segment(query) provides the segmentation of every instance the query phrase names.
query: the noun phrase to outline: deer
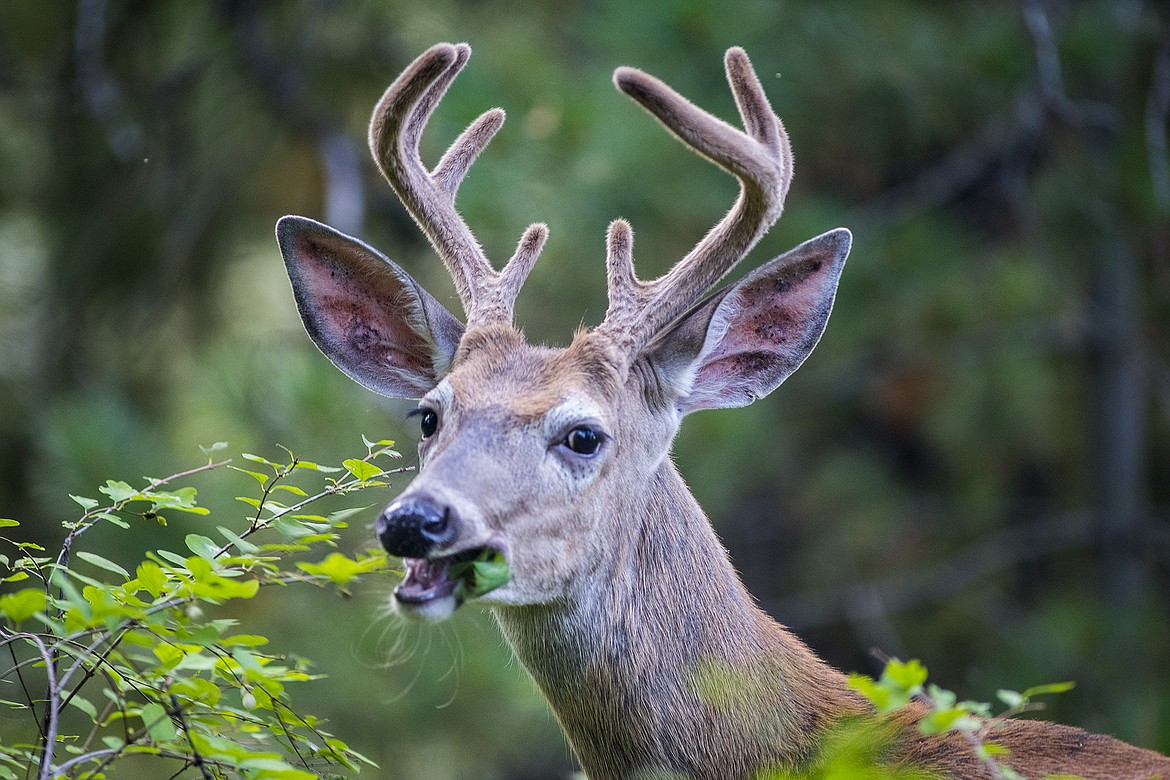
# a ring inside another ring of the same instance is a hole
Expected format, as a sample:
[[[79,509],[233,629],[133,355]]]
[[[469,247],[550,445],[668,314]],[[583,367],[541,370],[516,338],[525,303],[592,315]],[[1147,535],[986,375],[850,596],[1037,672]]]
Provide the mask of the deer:
[[[578,329],[567,347],[530,344],[512,321],[515,302],[549,235],[544,223],[526,228],[512,257],[497,271],[455,207],[456,194],[470,167],[504,123],[504,110],[493,107],[474,120],[431,169],[420,160],[419,141],[428,120],[471,54],[467,44],[437,44],[420,55],[392,83],[373,111],[368,144],[380,171],[448,269],[467,319],[464,324],[397,264],[363,242],[306,217],[284,216],[275,229],[298,311],[311,341],[343,372],[376,394],[417,400],[419,472],[377,517],[373,529],[386,552],[403,560],[404,574],[392,597],[401,615],[423,621],[445,621],[464,603],[478,603],[492,611],[507,641],[548,702],[585,774],[592,780],[675,777],[714,780],[811,771],[822,760],[829,735],[848,718],[880,718],[839,672],[758,607],[669,455],[683,416],[703,409],[742,407],[770,393],[805,361],[825,329],[852,238],[844,227],[826,232],[759,266],[732,284],[711,291],[778,220],[794,172],[789,140],[743,48],[729,48],[723,64],[743,126],[741,130],[696,106],[657,78],[630,67],[616,69],[613,82],[685,145],[738,179],[740,193],[729,211],[669,272],[650,282],[635,275],[631,226],[621,218],[609,223],[606,238],[607,309],[600,325]],[[1170,759],[1109,737],[1043,721],[1009,719],[991,729],[990,739],[1009,750],[1004,762],[1025,778],[1060,773],[1108,779],[1170,777]],[[924,705],[913,703],[884,720],[883,762],[943,778],[991,778],[990,770],[955,733],[925,737],[917,727]],[[506,561],[508,581],[484,594],[464,587],[469,564],[487,553]],[[698,681],[712,670],[735,683],[727,696],[711,696]]]

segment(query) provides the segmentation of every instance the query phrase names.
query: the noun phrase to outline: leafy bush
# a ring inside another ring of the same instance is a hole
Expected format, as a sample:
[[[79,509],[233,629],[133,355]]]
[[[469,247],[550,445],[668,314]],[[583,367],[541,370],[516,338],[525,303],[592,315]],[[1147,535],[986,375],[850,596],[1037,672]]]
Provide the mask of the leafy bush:
[[[311,513],[319,500],[387,485],[386,477],[407,470],[383,465],[397,455],[390,442],[363,439],[367,453],[332,468],[288,455],[284,463],[244,453],[254,471],[214,459],[225,443],[206,448],[207,464],[135,487],[112,479],[98,489],[104,500],[73,495],[83,512],[77,520],[63,524],[68,532],[57,556],[48,556],[40,545],[1,534],[0,540],[16,554],[0,554],[5,583],[37,583],[0,596],[0,649],[12,662],[0,676],[2,704],[24,714],[32,742],[0,744],[0,777],[13,780],[35,766],[38,778],[102,778],[111,764],[134,755],[171,763],[166,771],[176,776],[188,770],[206,779],[299,780],[355,771],[369,761],[324,729],[319,719],[291,708],[286,685],[316,680],[305,659],[266,649],[267,637],[237,631],[237,621],[217,616],[224,601],[254,599],[263,586],[302,584],[345,590],[357,577],[387,569],[383,551],[371,548],[351,559],[334,549],[348,518],[367,507],[351,507],[325,515]],[[227,469],[250,476],[259,494],[236,499],[250,507],[244,528],[205,523],[219,535],[187,534],[184,552],[162,549],[147,553],[133,571],[93,552],[74,549],[80,536],[101,523],[129,532],[144,521],[164,524],[173,513],[211,514],[196,502],[196,488],[178,484],[197,473]],[[17,520],[1,519],[0,529],[19,527]]]
[[[951,731],[961,734],[982,763],[988,775],[996,780],[1026,780],[1000,760],[1008,754],[1007,749],[988,740],[990,733],[1002,721],[1030,711],[1042,709],[1043,705],[1033,700],[1038,696],[1065,692],[1072,689],[1073,682],[1054,683],[1031,687],[1022,692],[1001,689],[996,693],[1004,708],[995,713],[990,703],[959,700],[955,694],[934,684],[927,684],[927,669],[918,660],[902,661],[890,658],[877,680],[862,674],[851,673],[848,684],[871,702],[879,714],[886,714],[905,706],[914,698],[925,702],[930,710],[919,722],[919,729],[923,735],[936,735]]]

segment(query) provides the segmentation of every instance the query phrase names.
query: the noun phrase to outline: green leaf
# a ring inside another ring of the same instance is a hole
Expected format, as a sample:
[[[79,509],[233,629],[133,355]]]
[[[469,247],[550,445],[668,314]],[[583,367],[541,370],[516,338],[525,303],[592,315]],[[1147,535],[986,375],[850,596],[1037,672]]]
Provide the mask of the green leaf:
[[[9,527],[13,527],[21,525],[18,521],[12,519],[4,518],[0,518],[0,528]],[[98,502],[94,502],[95,504]]]
[[[889,712],[890,694],[888,690],[878,685],[877,681],[870,676],[858,673],[849,673],[847,681],[848,687],[862,695],[872,703],[879,713]]]
[[[1030,699],[1038,695],[1058,694],[1067,692],[1071,690],[1075,687],[1075,682],[1071,681],[1060,682],[1040,685],[1031,687],[1025,690],[1022,694],[1024,699]]]
[[[382,469],[366,461],[355,459],[346,459],[342,465],[347,471],[360,481],[364,482],[381,475]]]
[[[214,707],[220,700],[222,693],[218,686],[209,680],[201,677],[178,677],[171,685],[167,692],[181,698]]]
[[[158,657],[164,668],[172,668],[178,664],[184,657],[184,651],[180,648],[170,644],[160,644],[155,645],[152,649],[153,653]]]
[[[196,503],[197,489],[189,486],[162,494],[167,496],[172,497],[178,501],[181,506],[186,507],[194,507]]]
[[[199,506],[168,506],[164,508],[171,510],[178,511],[190,514],[201,515],[210,515],[210,510],[205,507]]]
[[[110,497],[114,502],[119,503],[132,500],[139,496],[139,492],[128,484],[121,481],[107,480],[106,485],[98,488],[100,492]]]
[[[153,598],[157,599],[164,591],[167,585],[167,578],[160,566],[152,561],[145,561],[137,567],[136,578],[140,587],[150,593]]]
[[[91,721],[96,722],[98,715],[96,708],[93,704],[83,697],[75,694],[68,699],[68,703],[88,715]]]
[[[185,536],[185,542],[188,548],[197,555],[208,560],[214,560],[217,556],[221,547],[208,537],[192,533]]]
[[[459,580],[457,593],[464,598],[480,597],[506,584],[510,577],[509,566],[501,552],[487,547],[474,561],[450,565],[449,577]]]
[[[341,468],[324,466],[310,461],[298,461],[294,464],[294,468],[318,471],[324,473],[335,473],[343,470]]]
[[[230,465],[229,468],[236,471],[250,476],[256,479],[259,483],[262,486],[266,485],[271,476],[260,472],[252,471]]]
[[[177,737],[177,731],[164,707],[156,702],[152,702],[142,707],[139,715],[152,740],[157,743],[174,741]]]
[[[477,561],[472,563],[471,593],[477,597],[485,594],[504,585],[509,581],[510,575],[509,566],[501,555],[498,559]]]
[[[345,584],[362,574],[383,568],[385,564],[384,559],[373,557],[357,560],[350,559],[338,552],[333,552],[319,563],[297,562],[297,566],[311,575],[326,577],[337,584]]]
[[[925,683],[928,675],[927,670],[920,662],[914,659],[904,662],[895,658],[888,662],[882,676],[883,681],[888,681],[905,691],[915,692]]]
[[[185,559],[184,564],[187,569],[195,580],[198,581],[212,574],[214,568],[210,560],[202,556],[193,556]]]
[[[274,486],[273,490],[282,490],[287,491],[301,497],[307,497],[308,494],[303,490],[295,485],[285,484]]]
[[[362,438],[363,442],[369,451],[379,447],[392,447],[395,443],[393,440],[385,439],[374,441],[369,440],[363,433]]]
[[[86,551],[79,551],[75,553],[76,557],[104,570],[118,574],[128,580],[130,579],[129,572],[119,565],[99,555]]]
[[[159,557],[175,565],[182,567],[186,565],[186,559],[185,557],[171,551],[163,549],[160,549],[156,551]]]
[[[247,776],[257,778],[257,780],[319,780],[319,775],[292,767],[280,759],[262,756],[254,758],[247,758],[238,763],[239,769],[248,770]]]
[[[331,513],[326,519],[331,525],[336,525],[352,516],[363,512],[370,508],[368,504],[367,506],[353,507],[340,510]]]
[[[997,690],[997,697],[1009,708],[1014,709],[1023,705],[1025,701],[1025,697],[1018,692],[1004,689]]]
[[[285,538],[289,540],[295,540],[312,534],[314,531],[301,522],[286,516],[277,519],[272,523],[272,527],[280,533]]]
[[[246,555],[250,555],[259,551],[259,547],[243,539],[226,527],[218,526],[217,530],[242,553]]]
[[[9,594],[0,595],[0,614],[6,615],[14,624],[18,624],[38,613],[44,611],[47,605],[47,597],[44,590],[37,588],[28,588]]]
[[[95,499],[85,497],[71,494],[68,494],[71,499],[81,506],[84,510],[88,511],[93,508],[99,505],[100,502]]]
[[[229,446],[227,441],[218,441],[208,446],[199,445],[199,449],[210,459],[214,453],[225,449]]]
[[[965,730],[969,726],[973,726],[979,722],[971,718],[965,709],[961,707],[952,707],[934,711],[925,716],[920,722],[920,730],[922,734],[927,735],[940,734],[955,729]]]

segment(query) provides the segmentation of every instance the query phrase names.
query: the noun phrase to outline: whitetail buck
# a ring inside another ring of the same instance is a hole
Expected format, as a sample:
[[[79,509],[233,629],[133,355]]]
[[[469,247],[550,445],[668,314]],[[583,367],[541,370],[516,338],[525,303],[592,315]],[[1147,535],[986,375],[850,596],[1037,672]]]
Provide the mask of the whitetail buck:
[[[475,600],[492,608],[511,646],[544,693],[588,776],[594,780],[643,777],[750,778],[769,768],[801,772],[817,765],[827,733],[846,717],[866,717],[870,707],[798,639],[757,608],[667,453],[683,415],[696,410],[746,405],[774,389],[806,359],[824,329],[851,238],[844,228],[814,238],[711,295],[706,294],[755,244],[780,215],[793,170],[788,139],[742,49],[728,50],[725,70],[744,124],[742,132],[700,110],[658,80],[635,69],[617,69],[614,82],[686,144],[738,178],[742,190],[731,211],[669,273],[650,283],[634,276],[630,225],[614,220],[607,236],[608,311],[599,327],[579,332],[565,349],[530,345],[512,323],[513,304],[547,237],[545,225],[530,226],[503,271],[495,271],[454,206],[455,191],[474,160],[501,126],[505,114],[493,108],[471,124],[431,172],[420,161],[418,146],[426,121],[471,53],[468,46],[440,44],[424,53],[391,85],[374,111],[368,138],[376,163],[451,272],[468,321],[463,325],[398,266],[367,245],[307,218],[284,217],[276,230],[299,310],[311,338],[338,367],[365,387],[385,395],[420,399],[420,471],[408,489],[378,517],[377,534],[389,553],[404,557],[405,575],[394,596],[403,614],[441,621],[461,605],[460,565],[490,550],[502,553],[511,571],[508,583]],[[1006,762],[1028,778],[1063,772],[1101,779],[1170,777],[1170,759],[1107,737],[1038,721],[1009,721],[994,728],[990,739],[1011,749]],[[914,724],[923,711],[912,707],[887,721],[883,761],[947,777],[990,777],[968,746],[954,735],[924,738]],[[714,670],[733,689],[715,697],[700,682]]]

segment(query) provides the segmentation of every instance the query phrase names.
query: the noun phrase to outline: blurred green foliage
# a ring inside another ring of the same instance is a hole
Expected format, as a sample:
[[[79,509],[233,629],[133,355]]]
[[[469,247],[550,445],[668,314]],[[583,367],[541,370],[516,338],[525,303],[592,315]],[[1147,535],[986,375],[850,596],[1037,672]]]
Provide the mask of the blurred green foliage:
[[[785,215],[745,268],[841,223],[857,236],[832,320],[817,353],[784,388],[748,409],[703,413],[685,421],[675,455],[760,602],[841,668],[875,672],[869,648],[925,659],[940,684],[979,699],[1042,679],[1077,679],[1077,689],[1054,703],[1052,717],[1170,751],[1170,575],[1170,183],[1166,179],[1166,119],[1170,96],[1170,25],[1165,4],[1128,0],[923,3],[906,0],[569,2],[83,0],[53,3],[9,0],[0,12],[0,517],[16,517],[47,546],[60,542],[73,493],[116,475],[173,473],[209,440],[269,453],[278,443],[326,463],[341,460],[357,432],[407,441],[406,402],[383,402],[352,384],[314,351],[297,320],[271,229],[284,212],[321,218],[378,246],[457,312],[451,281],[364,154],[365,121],[382,90],[412,57],[437,40],[469,40],[476,53],[432,121],[423,148],[431,161],[478,112],[499,104],[510,119],[461,188],[459,207],[491,256],[501,262],[529,221],[547,221],[552,237],[518,304],[517,318],[532,339],[564,344],[576,325],[598,323],[604,310],[603,233],[614,216],[632,220],[641,276],[655,276],[688,250],[734,199],[734,181],[689,154],[609,84],[613,66],[639,65],[723,117],[734,113],[719,64],[727,45],[745,46],[793,140],[798,170]],[[336,733],[394,777],[519,778],[568,774],[573,762],[550,714],[486,617],[465,610],[449,625],[424,629],[386,616],[387,581],[340,603],[330,594],[263,593],[232,617],[319,662],[331,700],[312,703]],[[201,529],[197,518],[141,532],[144,549]],[[354,519],[346,553],[372,540],[372,518]],[[231,495],[201,494],[202,504],[231,508]]]

